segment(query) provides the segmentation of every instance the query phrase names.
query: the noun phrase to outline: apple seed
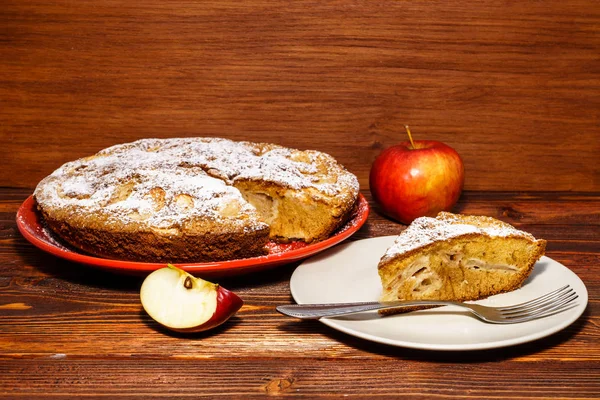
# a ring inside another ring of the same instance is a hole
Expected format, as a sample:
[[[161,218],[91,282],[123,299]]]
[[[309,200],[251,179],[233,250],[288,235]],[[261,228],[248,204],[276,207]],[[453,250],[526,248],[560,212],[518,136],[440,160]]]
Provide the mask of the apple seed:
[[[193,285],[192,280],[190,276],[187,276],[184,282],[184,287],[187,289],[191,289]]]

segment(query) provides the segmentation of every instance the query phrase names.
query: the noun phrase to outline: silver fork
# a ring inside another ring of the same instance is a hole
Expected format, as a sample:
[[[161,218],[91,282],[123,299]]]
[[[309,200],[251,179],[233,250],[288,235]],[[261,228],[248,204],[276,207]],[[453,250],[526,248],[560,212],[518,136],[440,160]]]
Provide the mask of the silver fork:
[[[511,306],[493,307],[476,304],[451,301],[438,301],[432,300],[410,301],[373,302],[325,304],[283,305],[276,307],[277,311],[286,315],[302,319],[318,319],[322,317],[330,317],[351,314],[370,310],[393,309],[403,307],[455,305],[466,309],[485,322],[500,324],[509,324],[529,321],[553,315],[569,309],[575,305],[574,301],[578,298],[577,293],[568,285],[567,285],[532,300]]]

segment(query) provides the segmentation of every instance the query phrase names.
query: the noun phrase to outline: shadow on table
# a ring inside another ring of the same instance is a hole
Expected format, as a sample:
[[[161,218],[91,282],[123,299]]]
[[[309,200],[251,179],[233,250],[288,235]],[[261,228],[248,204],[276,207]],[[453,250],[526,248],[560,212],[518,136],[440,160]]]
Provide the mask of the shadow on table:
[[[146,275],[135,275],[123,274],[65,260],[46,253],[29,244],[23,237],[15,244],[15,250],[22,260],[24,265],[33,267],[43,274],[63,280],[69,283],[89,286],[98,289],[119,290],[130,291],[139,289]],[[259,285],[266,285],[289,281],[292,272],[300,262],[296,262],[249,274],[242,274],[237,276],[213,277],[207,276],[207,280],[218,283],[231,290],[241,290]],[[193,273],[197,276],[202,274]]]
[[[139,312],[140,321],[150,329],[169,337],[195,341],[196,340],[201,340],[221,334],[241,323],[241,318],[235,315],[224,323],[207,331],[199,332],[177,332],[164,327],[155,321],[142,309]]]
[[[77,284],[89,286],[98,289],[114,289],[129,290],[140,287],[143,277],[131,275],[121,275],[62,259],[46,253],[32,246],[27,243],[27,246],[18,246],[17,251],[25,266],[30,266],[38,270],[41,274],[60,279],[72,284]]]
[[[317,321],[303,321],[295,320],[279,325],[279,330],[301,334],[318,333],[326,336],[345,345],[367,353],[416,361],[429,361],[455,363],[474,363],[498,361],[527,356],[544,351],[569,341],[583,329],[590,315],[588,306],[579,319],[563,330],[547,337],[530,342],[512,346],[493,349],[461,351],[424,350],[398,347],[382,344],[344,334],[326,326]]]

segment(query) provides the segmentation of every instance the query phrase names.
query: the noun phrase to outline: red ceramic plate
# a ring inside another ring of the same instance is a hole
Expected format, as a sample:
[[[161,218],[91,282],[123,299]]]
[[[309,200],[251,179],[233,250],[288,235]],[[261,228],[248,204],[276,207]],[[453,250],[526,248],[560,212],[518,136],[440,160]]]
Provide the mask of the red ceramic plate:
[[[368,202],[363,196],[359,194],[359,204],[354,214],[347,224],[326,240],[311,244],[300,242],[285,244],[269,243],[269,255],[257,257],[217,262],[203,263],[182,263],[177,266],[198,276],[230,276],[253,272],[300,260],[320,252],[341,242],[349,237],[359,229],[366,222],[369,212]],[[150,263],[114,260],[92,256],[82,253],[62,243],[51,234],[45,227],[36,208],[34,199],[30,195],[18,210],[16,219],[19,230],[26,239],[41,250],[67,260],[120,273],[144,275],[166,265],[163,263]]]

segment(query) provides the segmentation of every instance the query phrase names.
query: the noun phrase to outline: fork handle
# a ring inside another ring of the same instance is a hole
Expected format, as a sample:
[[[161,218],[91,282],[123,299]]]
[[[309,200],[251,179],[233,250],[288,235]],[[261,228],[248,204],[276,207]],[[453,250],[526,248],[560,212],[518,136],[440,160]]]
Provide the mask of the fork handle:
[[[302,319],[318,319],[324,317],[328,317],[346,315],[366,311],[403,307],[455,305],[460,304],[450,301],[424,301],[408,301],[376,302],[346,303],[322,304],[307,304],[283,305],[275,307],[277,311],[285,315]]]

